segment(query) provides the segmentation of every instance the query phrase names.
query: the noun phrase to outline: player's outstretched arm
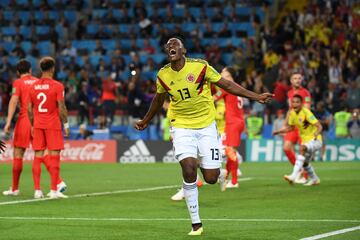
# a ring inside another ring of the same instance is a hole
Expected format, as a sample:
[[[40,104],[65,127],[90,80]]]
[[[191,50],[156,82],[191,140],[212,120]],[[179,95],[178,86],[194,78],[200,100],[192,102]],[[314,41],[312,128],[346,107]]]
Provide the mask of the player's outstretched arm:
[[[8,113],[5,126],[4,127],[4,132],[7,134],[11,133],[10,132],[11,121],[12,121],[14,114],[16,110],[16,108],[18,101],[18,96],[12,95],[10,100],[9,102],[8,109]]]
[[[147,127],[149,123],[153,118],[157,112],[159,112],[163,105],[165,100],[166,94],[167,93],[156,93],[151,103],[150,107],[148,111],[142,120],[140,120],[134,124],[134,128],[138,130],[143,130]]]
[[[251,100],[257,101],[261,103],[266,103],[270,102],[274,94],[270,93],[266,93],[258,94],[254,92],[248,90],[236,83],[232,81],[227,80],[223,78],[222,78],[216,83],[215,83],[217,86],[223,89],[231,94],[236,95],[241,97],[245,97]]]
[[[59,112],[60,118],[64,126],[64,129],[65,137],[68,137],[70,133],[68,119],[68,114],[66,106],[64,100],[58,100]]]
[[[0,140],[0,153],[3,153],[5,151],[6,147],[5,142],[4,142]]]

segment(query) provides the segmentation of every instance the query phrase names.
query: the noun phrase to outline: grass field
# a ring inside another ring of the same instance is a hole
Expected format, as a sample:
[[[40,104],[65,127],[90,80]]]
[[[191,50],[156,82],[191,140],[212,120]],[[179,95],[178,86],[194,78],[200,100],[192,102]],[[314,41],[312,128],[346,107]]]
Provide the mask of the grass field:
[[[15,197],[0,196],[0,239],[173,239],[188,239],[192,238],[205,239],[298,239],[360,225],[360,162],[346,162],[344,163],[314,163],[315,167],[322,181],[321,185],[313,187],[290,186],[282,179],[282,175],[291,171],[289,163],[246,163],[242,164],[243,178],[251,178],[241,182],[239,189],[230,189],[223,193],[219,189],[218,185],[212,186],[206,185],[200,189],[200,211],[205,231],[202,237],[190,237],[186,235],[190,228],[189,216],[184,202],[172,202],[169,197],[175,193],[181,182],[180,169],[177,164],[150,164],[132,165],[110,164],[62,164],[62,175],[69,187],[67,192],[69,199],[30,202],[21,202],[21,200],[32,199],[32,181],[30,164],[26,164],[21,181],[21,196]],[[0,186],[2,190],[11,185],[11,165],[2,164],[0,170]],[[325,238],[330,240],[341,239],[351,240],[360,239],[360,230]],[[48,192],[48,174],[43,170],[43,191]],[[109,192],[105,195],[87,196],[81,194],[99,192]],[[19,200],[19,202],[11,204],[6,203]]]

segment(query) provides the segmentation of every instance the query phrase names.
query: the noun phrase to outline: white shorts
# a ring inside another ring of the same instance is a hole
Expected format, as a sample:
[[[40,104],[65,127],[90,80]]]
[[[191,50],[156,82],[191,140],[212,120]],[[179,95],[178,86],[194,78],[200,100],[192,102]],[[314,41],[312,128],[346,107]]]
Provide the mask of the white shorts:
[[[220,144],[220,140],[215,121],[210,126],[200,129],[187,129],[181,128],[171,127],[170,132],[173,140],[174,154],[175,157],[179,162],[184,159],[190,157],[195,158],[200,160],[200,167],[204,169],[216,169],[221,167],[222,157]]]
[[[312,140],[310,141],[305,143],[302,145],[306,146],[308,152],[313,153],[318,150],[321,149],[322,145],[322,141],[318,140]]]

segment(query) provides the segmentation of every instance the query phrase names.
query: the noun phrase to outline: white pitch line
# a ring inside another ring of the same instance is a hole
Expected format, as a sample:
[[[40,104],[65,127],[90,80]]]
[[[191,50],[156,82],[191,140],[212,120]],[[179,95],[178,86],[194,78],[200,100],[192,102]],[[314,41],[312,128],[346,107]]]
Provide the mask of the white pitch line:
[[[177,185],[170,185],[168,186],[163,186],[148,188],[131,189],[125,190],[120,190],[103,192],[91,193],[78,194],[74,195],[70,195],[67,197],[72,198],[79,198],[86,197],[99,196],[117,194],[127,193],[140,192],[144,192],[160,190],[166,189],[177,188],[181,186]],[[46,198],[43,198],[39,199],[30,199],[20,200],[14,201],[0,202],[0,206],[3,205],[9,205],[25,203],[54,200],[55,199]],[[240,178],[239,181],[248,181],[252,179],[253,178]]]
[[[104,192],[90,193],[71,195],[67,197],[71,198],[79,198],[84,197],[99,196],[117,194],[125,193],[142,192],[153,191],[167,189],[176,188],[180,186],[178,185],[168,185],[170,186],[165,186],[146,188],[133,189],[123,190],[110,191]],[[43,198],[41,199],[30,199],[14,201],[2,202],[0,202],[0,205],[7,205],[24,203],[28,203],[42,201],[55,200],[53,199],[47,198]]]
[[[343,234],[348,232],[357,231],[355,230],[360,230],[360,226],[355,226],[357,227],[348,228],[339,230],[326,233],[313,236],[305,238],[299,239],[302,240],[314,240],[321,239],[332,236],[337,235]]]
[[[1,217],[0,215],[0,220],[44,220],[48,221],[51,220],[74,221],[189,221],[189,218],[97,218],[75,217],[20,217],[22,216],[14,217]],[[360,220],[354,220],[332,219],[253,219],[239,218],[235,219],[227,218],[204,218],[203,221],[227,222],[232,222],[236,221],[237,222],[334,222],[359,223]]]

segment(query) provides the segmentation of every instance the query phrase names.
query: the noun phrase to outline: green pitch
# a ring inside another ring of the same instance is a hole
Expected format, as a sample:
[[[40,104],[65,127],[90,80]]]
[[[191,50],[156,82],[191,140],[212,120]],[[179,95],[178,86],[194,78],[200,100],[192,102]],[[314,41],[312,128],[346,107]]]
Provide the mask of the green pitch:
[[[173,202],[169,199],[176,191],[181,182],[180,169],[177,164],[150,164],[132,165],[110,164],[62,164],[62,175],[68,186],[69,199],[30,202],[24,203],[20,200],[33,199],[31,166],[26,163],[21,181],[21,196],[15,197],[0,196],[0,239],[113,239],[189,239],[193,238],[204,239],[282,239],[298,239],[360,225],[360,162],[346,162],[344,163],[315,163],[315,168],[322,181],[320,187],[289,186],[282,178],[283,174],[290,173],[291,169],[289,163],[246,163],[241,166],[246,181],[241,181],[239,189],[228,189],[225,193],[220,192],[218,185],[206,185],[200,189],[200,212],[204,226],[204,234],[200,237],[190,237],[186,235],[190,230],[190,222],[185,202]],[[0,190],[8,188],[11,182],[11,166],[2,164],[0,170]],[[330,240],[341,239],[360,239],[360,230],[326,238]],[[47,194],[49,177],[43,168],[43,191]],[[105,195],[94,196],[85,196],[80,194],[106,192]],[[8,201],[21,201],[16,204],[4,205]]]

